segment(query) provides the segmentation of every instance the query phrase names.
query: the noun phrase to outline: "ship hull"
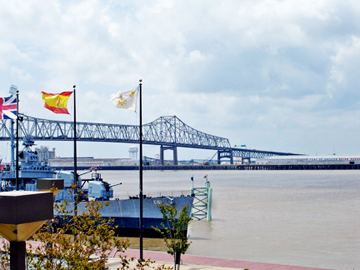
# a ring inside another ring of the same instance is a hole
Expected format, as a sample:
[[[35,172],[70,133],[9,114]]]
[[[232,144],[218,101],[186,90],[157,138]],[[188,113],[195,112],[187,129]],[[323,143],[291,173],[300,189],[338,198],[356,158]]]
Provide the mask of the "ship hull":
[[[114,220],[111,224],[115,231],[116,235],[128,237],[138,237],[140,234],[140,199],[135,199],[117,200],[103,201],[110,204],[100,210],[101,216],[106,219],[110,218]],[[143,198],[143,237],[156,238],[163,236],[153,228],[163,229],[162,223],[165,222],[159,208],[159,205],[167,205],[170,203],[176,207],[178,214],[186,205],[188,208],[188,215],[191,216],[191,209],[194,197],[190,196],[182,196],[178,197],[163,197]],[[80,213],[85,211],[86,202],[80,202],[78,205],[78,209]],[[74,205],[70,204],[67,208],[68,212],[73,209]],[[187,228],[183,231],[187,234]]]
[[[35,143],[29,136],[23,141],[24,149],[18,154],[20,166],[18,168],[9,165],[0,172],[0,192],[4,192],[16,190],[34,191],[38,190],[38,179],[49,180],[59,179],[63,180],[63,187],[55,196],[54,200],[56,203],[69,202],[68,211],[73,212],[75,193],[78,200],[84,200],[77,205],[79,211],[84,211],[88,200],[100,200],[109,205],[99,210],[102,217],[106,219],[110,218],[114,220],[111,225],[113,225],[116,233],[120,236],[138,236],[140,233],[140,202],[139,197],[131,197],[125,200],[121,200],[113,199],[113,189],[111,185],[102,179],[101,174],[95,169],[91,174],[91,179],[83,179],[76,177],[77,181],[75,190],[73,187],[75,182],[73,172],[68,172],[56,171],[45,162],[40,160],[37,152],[30,149]],[[190,215],[193,198],[189,196],[167,197],[143,197],[143,236],[152,237],[161,235],[157,234],[154,228],[162,229],[161,223],[164,222],[159,206],[171,204],[175,206],[179,214],[184,206],[188,206],[188,215]],[[17,168],[19,173],[16,175]]]

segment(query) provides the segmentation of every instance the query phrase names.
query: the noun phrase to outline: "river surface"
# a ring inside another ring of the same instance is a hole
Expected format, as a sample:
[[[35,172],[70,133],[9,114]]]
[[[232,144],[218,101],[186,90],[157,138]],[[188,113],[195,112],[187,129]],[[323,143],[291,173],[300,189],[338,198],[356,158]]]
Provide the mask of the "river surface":
[[[192,221],[189,228],[190,239],[192,242],[187,254],[250,261],[336,269],[360,269],[360,171],[143,171],[144,194],[155,194],[160,192],[189,190],[193,187],[205,187],[204,175],[207,175],[213,189],[212,221]],[[114,191],[120,198],[129,195],[139,194],[139,171],[99,171],[105,180],[112,184],[122,182],[122,185],[114,187]],[[193,176],[194,182],[190,181]]]

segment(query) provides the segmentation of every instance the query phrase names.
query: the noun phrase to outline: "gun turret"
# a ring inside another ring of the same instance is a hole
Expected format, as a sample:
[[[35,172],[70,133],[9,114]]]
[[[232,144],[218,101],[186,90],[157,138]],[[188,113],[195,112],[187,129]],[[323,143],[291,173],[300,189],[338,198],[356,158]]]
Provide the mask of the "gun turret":
[[[101,174],[96,172],[92,174],[92,180],[88,182],[88,197],[97,200],[108,200],[113,197],[113,191],[112,186],[111,186],[101,178]]]

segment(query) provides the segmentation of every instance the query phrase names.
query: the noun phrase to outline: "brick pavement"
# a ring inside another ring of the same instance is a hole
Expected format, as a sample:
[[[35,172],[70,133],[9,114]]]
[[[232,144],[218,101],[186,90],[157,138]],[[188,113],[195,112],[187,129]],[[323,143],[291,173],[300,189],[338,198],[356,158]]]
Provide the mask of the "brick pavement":
[[[267,263],[262,263],[245,261],[206,257],[200,256],[188,255],[186,254],[181,256],[181,269],[185,270],[200,269],[222,269],[227,268],[238,269],[261,270],[333,270],[335,269],[309,267],[286,265]],[[164,262],[168,263],[169,267],[173,265],[173,257],[165,252],[147,251],[146,249],[143,253],[145,259],[150,259],[159,263]],[[139,250],[129,249],[125,251],[125,255],[132,257],[139,258]],[[115,267],[110,269],[116,269]]]

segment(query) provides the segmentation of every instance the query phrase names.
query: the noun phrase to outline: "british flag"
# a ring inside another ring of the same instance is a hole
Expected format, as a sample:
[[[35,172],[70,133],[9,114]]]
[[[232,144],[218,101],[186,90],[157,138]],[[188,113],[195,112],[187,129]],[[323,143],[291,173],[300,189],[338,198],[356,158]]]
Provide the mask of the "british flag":
[[[9,97],[3,97],[5,98],[0,97],[0,119],[16,119],[17,117],[17,99],[15,95],[13,95]]]

